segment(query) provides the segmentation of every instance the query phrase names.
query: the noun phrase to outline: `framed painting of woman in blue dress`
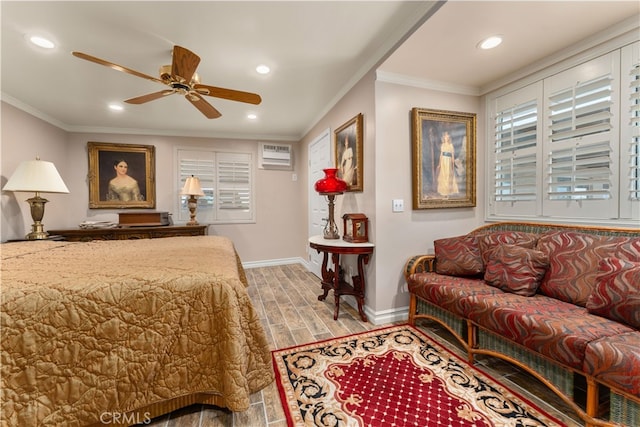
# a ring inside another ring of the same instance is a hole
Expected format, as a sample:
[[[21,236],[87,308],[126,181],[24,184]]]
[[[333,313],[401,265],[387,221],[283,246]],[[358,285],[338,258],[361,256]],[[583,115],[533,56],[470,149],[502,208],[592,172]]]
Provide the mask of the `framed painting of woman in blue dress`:
[[[89,168],[89,208],[121,209],[126,208],[155,208],[155,147],[148,145],[120,144],[96,142],[88,142]]]
[[[476,146],[476,114],[439,110],[413,108],[411,112],[412,132],[412,183],[413,209],[422,209],[476,206],[475,158]]]

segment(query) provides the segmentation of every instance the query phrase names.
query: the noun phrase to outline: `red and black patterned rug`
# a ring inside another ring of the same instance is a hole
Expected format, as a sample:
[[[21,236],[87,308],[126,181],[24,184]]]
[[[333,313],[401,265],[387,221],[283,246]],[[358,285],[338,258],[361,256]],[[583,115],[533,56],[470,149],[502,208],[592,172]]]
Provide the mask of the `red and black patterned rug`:
[[[522,397],[443,347],[419,330],[406,324],[275,351],[273,357],[277,384],[289,426],[418,426],[422,427],[465,426],[509,426],[536,427],[565,425]]]

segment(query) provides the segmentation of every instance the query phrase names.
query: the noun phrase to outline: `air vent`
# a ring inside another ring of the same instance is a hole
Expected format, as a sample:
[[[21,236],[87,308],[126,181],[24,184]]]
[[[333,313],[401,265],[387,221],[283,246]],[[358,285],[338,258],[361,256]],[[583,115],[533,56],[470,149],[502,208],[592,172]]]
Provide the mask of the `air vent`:
[[[292,169],[292,145],[287,144],[260,143],[260,167],[267,169]]]

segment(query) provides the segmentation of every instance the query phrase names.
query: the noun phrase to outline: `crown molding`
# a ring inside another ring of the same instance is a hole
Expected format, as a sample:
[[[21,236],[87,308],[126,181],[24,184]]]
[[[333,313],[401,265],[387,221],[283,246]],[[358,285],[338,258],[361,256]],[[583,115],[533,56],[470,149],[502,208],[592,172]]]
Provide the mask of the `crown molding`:
[[[464,85],[453,84],[436,80],[424,79],[401,74],[377,70],[376,73],[376,78],[378,81],[390,83],[412,87],[432,90],[449,93],[456,94],[474,96],[480,96],[480,89],[476,87]]]

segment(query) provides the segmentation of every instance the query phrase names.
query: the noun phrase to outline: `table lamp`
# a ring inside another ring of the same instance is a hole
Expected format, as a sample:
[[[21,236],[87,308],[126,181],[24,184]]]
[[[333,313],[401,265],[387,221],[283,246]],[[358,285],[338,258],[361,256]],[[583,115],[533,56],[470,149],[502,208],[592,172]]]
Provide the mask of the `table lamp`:
[[[329,217],[326,225],[323,231],[323,235],[325,239],[339,239],[340,237],[338,229],[334,219],[334,206],[335,196],[343,193],[347,188],[346,182],[336,177],[337,168],[327,168],[323,170],[326,176],[316,182],[314,187],[317,192],[321,195],[327,196],[328,200]]]
[[[192,175],[186,178],[184,186],[181,191],[181,195],[185,195],[189,196],[188,201],[188,208],[190,212],[190,220],[186,225],[199,225],[196,219],[197,197],[195,196],[203,196],[205,195],[201,187],[199,178]]]
[[[26,161],[21,163],[3,188],[3,191],[22,192],[35,192],[35,196],[26,200],[29,204],[33,221],[31,233],[26,235],[26,240],[38,240],[47,239],[49,235],[43,228],[42,220],[44,215],[45,205],[49,200],[40,197],[40,193],[70,193],[53,163],[40,160],[38,156],[36,160]]]

